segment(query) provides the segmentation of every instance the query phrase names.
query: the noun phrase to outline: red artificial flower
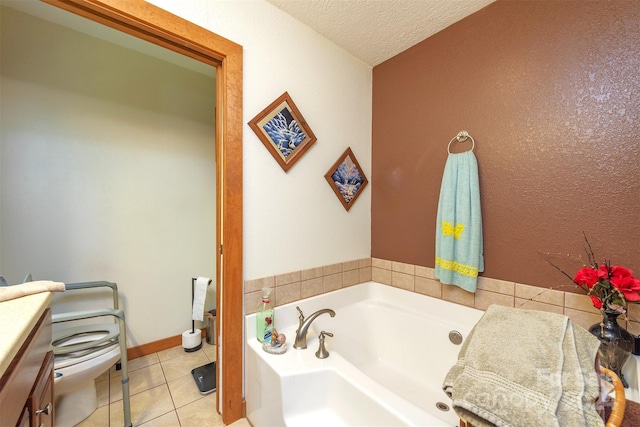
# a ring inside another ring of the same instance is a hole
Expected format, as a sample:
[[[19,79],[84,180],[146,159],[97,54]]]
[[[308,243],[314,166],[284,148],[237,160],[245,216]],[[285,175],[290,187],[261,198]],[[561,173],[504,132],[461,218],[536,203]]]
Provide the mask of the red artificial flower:
[[[623,276],[612,276],[610,279],[611,284],[617,289],[624,294],[625,299],[629,301],[640,301],[640,280],[637,279],[629,275]],[[623,270],[630,271],[625,269]]]
[[[611,266],[609,270],[610,277],[614,278],[615,276],[616,278],[623,277],[631,277],[632,273],[632,271],[620,266]],[[603,266],[606,270],[606,266],[602,265],[601,268],[602,270]]]
[[[640,279],[632,276],[633,272],[627,268],[617,265],[612,265],[607,261],[601,264],[597,263],[591,246],[585,234],[586,250],[590,266],[586,266],[576,272],[573,282],[586,292],[595,308],[602,310],[616,311],[620,313],[625,313],[628,302],[640,303]],[[549,261],[548,262],[567,277],[571,277],[560,268]]]
[[[577,272],[573,282],[581,286],[586,285],[590,290],[598,281],[598,280],[606,278],[608,275],[606,271],[601,270],[596,270],[592,268],[583,268]]]
[[[592,301],[593,306],[598,309],[600,309],[602,308],[602,304],[601,300],[597,297],[593,295],[590,295],[590,297]]]

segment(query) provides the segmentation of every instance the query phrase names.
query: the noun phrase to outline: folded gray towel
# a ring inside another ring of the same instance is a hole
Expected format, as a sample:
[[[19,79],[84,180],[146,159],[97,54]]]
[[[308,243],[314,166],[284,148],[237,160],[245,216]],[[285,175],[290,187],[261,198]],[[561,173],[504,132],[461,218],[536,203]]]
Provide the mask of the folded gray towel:
[[[35,281],[16,285],[0,287],[0,302],[14,299],[42,292],[60,292],[65,291],[65,284],[60,282],[46,281]]]
[[[452,400],[454,409],[459,416],[476,426],[601,426],[605,424],[596,411],[595,402],[599,394],[599,382],[595,367],[595,361],[599,346],[599,340],[581,327],[573,324],[567,316],[538,311],[510,308],[491,305],[465,341],[461,349],[458,360],[448,373],[443,384],[443,389]]]

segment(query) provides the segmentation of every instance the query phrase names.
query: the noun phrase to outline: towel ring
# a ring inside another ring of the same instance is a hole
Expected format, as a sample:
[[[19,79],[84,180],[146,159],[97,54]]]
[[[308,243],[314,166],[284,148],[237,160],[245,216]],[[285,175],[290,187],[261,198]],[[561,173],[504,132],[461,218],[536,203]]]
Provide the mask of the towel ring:
[[[475,142],[473,138],[467,131],[463,130],[458,133],[454,138],[452,138],[448,145],[447,149],[449,154],[451,154],[450,149],[451,143],[455,140],[456,140],[461,143],[467,141],[467,139],[471,139],[472,143],[472,146],[471,151],[473,151],[475,147]]]

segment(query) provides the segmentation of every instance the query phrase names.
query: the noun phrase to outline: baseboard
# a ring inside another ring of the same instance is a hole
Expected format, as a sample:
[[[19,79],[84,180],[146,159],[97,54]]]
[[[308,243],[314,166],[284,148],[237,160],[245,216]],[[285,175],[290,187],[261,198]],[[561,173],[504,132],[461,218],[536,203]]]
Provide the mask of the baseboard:
[[[182,335],[178,335],[163,339],[127,349],[127,357],[129,361],[143,356],[151,354],[170,348],[182,345]],[[206,329],[202,328],[202,338],[206,338]]]

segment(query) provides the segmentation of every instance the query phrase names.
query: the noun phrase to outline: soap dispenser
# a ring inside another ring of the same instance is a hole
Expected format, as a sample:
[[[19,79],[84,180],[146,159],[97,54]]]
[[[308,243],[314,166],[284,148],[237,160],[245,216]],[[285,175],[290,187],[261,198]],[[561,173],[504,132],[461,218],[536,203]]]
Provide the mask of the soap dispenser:
[[[274,325],[274,309],[270,299],[271,288],[266,287],[262,289],[262,300],[260,304],[257,308],[256,319],[257,322],[256,327],[256,337],[261,343],[267,342],[267,343],[271,342]]]

